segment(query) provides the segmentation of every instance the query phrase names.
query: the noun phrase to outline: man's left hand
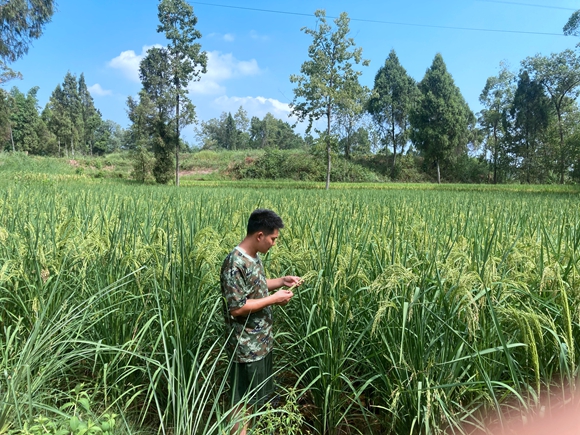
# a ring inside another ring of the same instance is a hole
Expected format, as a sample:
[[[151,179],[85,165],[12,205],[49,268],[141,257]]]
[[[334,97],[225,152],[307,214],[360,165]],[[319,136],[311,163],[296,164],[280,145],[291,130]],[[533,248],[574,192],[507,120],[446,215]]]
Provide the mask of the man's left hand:
[[[282,277],[283,286],[289,287],[296,287],[302,284],[303,281],[302,278],[295,276],[284,276],[286,277]]]

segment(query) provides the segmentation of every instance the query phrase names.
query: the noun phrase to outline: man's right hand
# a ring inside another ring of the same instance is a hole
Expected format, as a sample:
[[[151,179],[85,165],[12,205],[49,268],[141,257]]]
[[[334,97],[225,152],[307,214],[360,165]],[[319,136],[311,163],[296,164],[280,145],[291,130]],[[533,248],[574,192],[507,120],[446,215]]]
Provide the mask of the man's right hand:
[[[290,300],[293,296],[294,295],[292,291],[286,290],[280,290],[273,294],[276,300],[275,305],[281,306],[285,306]]]

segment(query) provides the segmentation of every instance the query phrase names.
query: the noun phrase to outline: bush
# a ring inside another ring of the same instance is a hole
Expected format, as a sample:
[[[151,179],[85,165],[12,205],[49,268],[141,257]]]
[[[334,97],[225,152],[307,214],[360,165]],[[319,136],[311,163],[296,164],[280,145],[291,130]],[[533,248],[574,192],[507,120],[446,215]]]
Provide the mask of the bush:
[[[230,172],[236,179],[289,179],[299,181],[324,181],[326,177],[326,159],[305,151],[283,151],[275,149],[267,149],[262,157],[252,158],[248,157],[242,162],[236,163],[230,167]],[[331,180],[335,182],[366,182],[379,181],[379,177],[371,171],[354,162],[349,161],[339,156],[334,156],[332,161]]]

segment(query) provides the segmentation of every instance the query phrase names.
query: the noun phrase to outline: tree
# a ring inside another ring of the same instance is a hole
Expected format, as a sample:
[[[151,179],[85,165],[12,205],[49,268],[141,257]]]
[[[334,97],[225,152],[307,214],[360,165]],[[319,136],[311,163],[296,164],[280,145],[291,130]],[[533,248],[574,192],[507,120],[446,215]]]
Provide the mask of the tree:
[[[527,71],[523,70],[520,74],[510,113],[513,123],[513,131],[511,135],[514,141],[513,151],[520,163],[519,165],[523,172],[525,181],[530,184],[537,168],[536,156],[541,139],[541,135],[546,131],[550,123],[550,102],[541,84],[532,80]]]
[[[489,77],[479,99],[480,102],[484,107],[480,113],[479,122],[485,134],[486,138],[485,142],[487,146],[487,150],[490,154],[493,173],[493,184],[498,183],[498,171],[501,167],[505,170],[507,160],[506,121],[512,103],[515,90],[514,79],[514,74],[509,71],[506,66],[502,64],[498,76]]]
[[[9,68],[8,64],[15,61],[27,53],[31,42],[41,36],[45,24],[49,22],[55,10],[55,0],[5,0],[0,3],[0,84],[20,75]]]
[[[564,127],[566,110],[578,96],[580,92],[580,59],[573,50],[567,49],[560,53],[554,53],[549,57],[538,55],[526,58],[522,63],[522,67],[530,72],[531,78],[543,86],[549,97],[556,114],[558,125],[559,145],[557,153],[559,180],[563,185],[566,172],[572,163],[572,155],[566,144],[565,131]]]
[[[339,143],[341,144],[344,154],[347,159],[351,159],[352,150],[355,139],[355,133],[360,128],[365,116],[365,110],[369,96],[369,89],[356,82],[349,89],[350,96],[342,100],[342,103],[337,106],[335,120],[335,130],[340,137]]]
[[[76,77],[69,72],[66,73],[62,87],[62,91],[59,95],[61,98],[60,104],[65,116],[68,118],[68,124],[70,131],[68,136],[71,149],[71,154],[74,158],[75,152],[75,143],[78,148],[80,142],[84,135],[84,128],[82,116],[82,105],[80,96],[78,90],[78,83]]]
[[[13,107],[10,119],[12,138],[15,151],[23,151],[35,154],[39,154],[39,139],[36,130],[41,121],[38,112],[38,102],[37,97],[38,87],[31,88],[26,96],[15,87],[13,87],[10,93],[13,101]]]
[[[176,146],[175,137],[176,129],[171,128],[172,121],[176,120],[172,118],[176,100],[171,83],[171,74],[168,59],[168,52],[160,48],[153,48],[148,51],[147,56],[140,62],[140,74],[143,90],[154,109],[154,113],[147,119],[150,131],[151,145],[155,158],[153,173],[157,182],[163,184],[167,183],[171,180],[174,166],[173,152]],[[191,107],[187,106],[188,110],[181,110],[181,117],[190,112]]]
[[[96,127],[93,133],[93,145],[92,152],[98,155],[102,155],[118,151],[121,149],[123,142],[124,132],[121,126],[115,122],[110,120],[102,121]]]
[[[206,73],[207,59],[206,53],[201,51],[200,43],[193,42],[202,37],[201,33],[195,29],[197,18],[193,12],[193,7],[183,0],[161,0],[158,9],[158,17],[160,22],[157,31],[164,33],[166,38],[170,41],[167,47],[163,49],[167,63],[169,84],[173,101],[175,133],[174,141],[175,157],[175,176],[176,186],[179,186],[179,165],[180,127],[193,123],[195,119],[195,108],[187,96],[188,92],[187,87],[191,81],[198,81],[202,73]],[[180,114],[185,112],[184,117]]]
[[[13,139],[10,117],[11,112],[13,104],[11,95],[2,89],[0,89],[0,146],[5,143],[9,143],[13,151],[15,150]],[[0,151],[2,148],[0,147]]]
[[[372,117],[378,130],[381,134],[384,147],[391,146],[393,150],[393,155],[391,171],[391,177],[395,175],[396,160],[398,148],[402,151],[408,140],[409,124],[409,114],[418,96],[416,81],[411,78],[401,64],[394,50],[392,50],[375,77],[373,92],[368,104],[368,110]]]
[[[572,14],[565,26],[564,25],[563,31],[565,35],[570,36],[568,35],[580,36],[580,9]]]
[[[80,109],[83,128],[83,141],[86,148],[87,144],[91,155],[93,155],[93,149],[95,142],[95,135],[98,129],[102,127],[103,122],[101,114],[94,106],[94,101],[88,89],[83,73],[81,74],[78,81],[78,91],[80,102]]]
[[[326,144],[327,163],[326,190],[330,185],[331,159],[331,148],[333,140],[331,136],[331,127],[336,109],[342,104],[346,104],[346,100],[351,94],[352,88],[358,84],[358,78],[362,72],[354,70],[352,62],[366,66],[370,63],[362,58],[362,48],[355,48],[354,39],[348,37],[349,31],[349,16],[344,12],[334,21],[335,29],[327,22],[324,10],[317,10],[314,15],[320,20],[317,29],[302,28],[303,31],[313,39],[308,51],[309,60],[305,61],[301,67],[301,75],[291,75],[290,81],[298,86],[294,89],[294,99],[291,105],[292,113],[301,121],[308,120],[307,134],[311,129],[314,121],[326,116],[326,131],[324,139]]]
[[[418,86],[421,94],[419,101],[410,114],[411,138],[412,142],[428,161],[433,162],[437,169],[437,183],[441,182],[440,167],[442,162],[452,160],[454,156],[465,153],[469,138],[469,126],[474,116],[455,84],[452,77],[448,72],[441,54],[437,54],[431,66]]]

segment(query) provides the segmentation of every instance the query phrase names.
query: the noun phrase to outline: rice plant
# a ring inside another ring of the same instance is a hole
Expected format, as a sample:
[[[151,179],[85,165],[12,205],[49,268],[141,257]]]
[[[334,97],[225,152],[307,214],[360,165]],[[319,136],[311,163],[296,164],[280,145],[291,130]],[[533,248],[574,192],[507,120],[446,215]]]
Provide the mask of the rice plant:
[[[564,191],[426,189],[416,186],[382,189],[362,188],[324,192],[279,186],[173,188],[34,178],[33,173],[0,185],[0,433],[19,430],[43,414],[61,415],[72,390],[82,384],[98,415],[116,414],[118,433],[199,434],[226,434],[233,423],[227,399],[227,368],[219,294],[219,268],[226,253],[243,238],[247,216],[257,207],[273,208],[287,224],[276,247],[263,259],[269,276],[292,274],[306,278],[290,305],[275,310],[276,363],[281,409],[253,410],[258,428],[270,427],[284,434],[283,415],[289,416],[287,430],[324,434],[370,433],[415,434],[467,433],[483,428],[487,416],[494,412],[500,425],[505,415],[532,408],[565,388],[572,388],[578,376],[580,309],[579,281],[580,211],[578,198]]]

